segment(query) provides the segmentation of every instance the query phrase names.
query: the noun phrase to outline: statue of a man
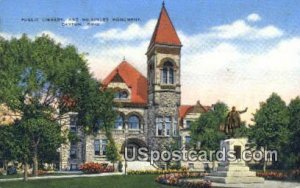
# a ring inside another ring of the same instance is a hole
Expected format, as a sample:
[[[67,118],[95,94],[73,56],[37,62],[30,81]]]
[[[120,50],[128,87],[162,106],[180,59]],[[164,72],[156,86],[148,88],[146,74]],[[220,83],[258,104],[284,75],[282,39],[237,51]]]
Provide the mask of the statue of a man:
[[[245,110],[241,111],[237,111],[235,107],[236,106],[233,106],[231,111],[228,114],[226,118],[226,120],[224,130],[225,134],[229,136],[229,137],[233,137],[234,131],[234,129],[240,128],[241,127],[241,123],[240,114],[247,112],[247,107]]]

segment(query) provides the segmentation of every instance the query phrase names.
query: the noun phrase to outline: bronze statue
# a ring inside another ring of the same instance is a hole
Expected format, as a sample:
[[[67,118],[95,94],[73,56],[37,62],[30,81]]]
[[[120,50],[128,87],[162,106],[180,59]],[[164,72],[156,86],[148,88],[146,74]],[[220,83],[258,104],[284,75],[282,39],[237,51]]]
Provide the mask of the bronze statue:
[[[241,111],[237,111],[235,107],[233,106],[231,111],[228,114],[226,118],[226,120],[224,130],[223,130],[228,137],[233,137],[234,131],[234,129],[240,128],[241,127],[241,123],[240,114],[247,112],[247,107],[245,110]]]

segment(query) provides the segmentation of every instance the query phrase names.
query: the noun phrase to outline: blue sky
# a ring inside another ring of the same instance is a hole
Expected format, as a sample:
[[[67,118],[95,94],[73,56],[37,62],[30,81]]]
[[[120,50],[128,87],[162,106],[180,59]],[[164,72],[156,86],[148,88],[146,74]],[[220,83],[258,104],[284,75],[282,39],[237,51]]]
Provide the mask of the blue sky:
[[[273,1],[251,0],[166,0],[166,7],[180,37],[183,44],[182,57],[182,104],[192,104],[199,100],[206,106],[220,100],[240,108],[248,106],[250,110],[246,117],[247,121],[251,118],[251,114],[258,106],[260,101],[264,100],[273,92],[279,93],[286,102],[299,95],[300,81],[300,2],[296,1],[272,0]],[[82,52],[90,53],[87,58],[91,70],[97,78],[102,79],[125,57],[145,75],[146,71],[146,60],[145,53],[152,33],[161,8],[162,0],[117,0],[113,1],[105,0],[71,0],[67,1],[57,0],[32,0],[20,1],[0,0],[0,35],[5,38],[18,37],[23,33],[27,33],[31,38],[46,33],[64,45],[73,44]],[[129,17],[140,18],[139,22],[93,22],[100,26],[62,26],[62,22],[55,23],[43,22],[26,23],[21,21],[22,18],[37,18],[41,19],[46,17],[58,17],[63,18],[65,23],[74,23],[68,18],[91,18],[106,17],[110,19],[114,17]]]
[[[78,28],[67,30],[57,26],[59,24],[24,24],[19,20],[23,17],[50,17],[55,16],[64,18],[75,17],[112,17],[116,16],[123,17],[140,17],[143,22],[157,17],[161,4],[162,0],[116,0],[112,1],[108,0],[71,0],[67,1],[55,0],[48,1],[44,0],[17,0],[13,1],[7,0],[0,0],[1,30],[7,32],[18,33],[22,31],[31,32],[38,32],[47,29],[55,30],[59,33],[73,36],[77,34],[72,32]],[[184,30],[187,34],[192,34],[196,32],[203,31],[210,27],[227,23],[237,18],[244,17],[251,13],[255,12],[265,19],[260,24],[266,23],[275,25],[281,28],[286,28],[287,31],[292,34],[300,32],[299,26],[300,22],[299,18],[300,14],[299,8],[300,2],[279,0],[270,1],[250,0],[228,0],[224,1],[220,0],[182,0],[172,1],[168,0],[166,4],[174,23],[178,29]],[[112,23],[97,29],[97,30],[114,25],[115,26],[125,27],[127,24],[120,24]]]

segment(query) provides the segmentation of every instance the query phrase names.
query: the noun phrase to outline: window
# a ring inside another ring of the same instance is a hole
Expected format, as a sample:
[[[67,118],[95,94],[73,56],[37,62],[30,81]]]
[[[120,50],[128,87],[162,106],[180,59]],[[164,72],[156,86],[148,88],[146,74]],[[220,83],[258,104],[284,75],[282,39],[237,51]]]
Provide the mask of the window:
[[[173,136],[177,136],[177,122],[175,118],[173,120]]]
[[[124,118],[120,115],[118,115],[116,119],[114,128],[117,129],[123,129],[124,122]]]
[[[94,143],[94,155],[100,155],[100,140],[95,140]]]
[[[164,63],[163,68],[161,72],[161,79],[163,84],[174,84],[174,71],[173,64],[169,61],[168,61]]]
[[[172,121],[172,117],[170,116],[165,116],[164,118],[162,117],[157,117],[156,120],[156,135],[159,136],[170,136],[172,132],[171,133]],[[175,135],[177,134],[176,130],[177,122],[176,123],[173,119],[173,134]]]
[[[94,155],[98,156],[102,155],[106,155],[106,151],[107,141],[106,139],[101,139],[103,140],[96,139],[94,142]]]
[[[162,117],[157,117],[156,120],[156,135],[159,136],[163,136],[163,121]]]
[[[125,90],[119,90],[117,91],[116,91],[114,96],[116,100],[117,99],[127,99],[128,97],[128,92]]]
[[[191,140],[191,137],[189,136],[185,136],[185,142],[187,145],[190,144]]]
[[[106,152],[107,140],[101,140],[100,146],[101,152],[100,150],[101,154],[102,155],[106,155]]]
[[[171,117],[170,116],[166,116],[165,119],[165,136],[170,136],[171,124]]]
[[[70,132],[76,132],[77,130],[77,116],[75,115],[70,115]]]
[[[190,120],[186,120],[186,127],[184,127],[188,129],[191,128],[192,121]]]
[[[70,149],[70,157],[71,159],[75,159],[77,157],[76,152],[77,154],[77,149],[76,144],[71,144]]]
[[[129,117],[128,122],[128,128],[131,129],[139,129],[140,127],[140,119],[137,117],[139,116],[133,115]]]

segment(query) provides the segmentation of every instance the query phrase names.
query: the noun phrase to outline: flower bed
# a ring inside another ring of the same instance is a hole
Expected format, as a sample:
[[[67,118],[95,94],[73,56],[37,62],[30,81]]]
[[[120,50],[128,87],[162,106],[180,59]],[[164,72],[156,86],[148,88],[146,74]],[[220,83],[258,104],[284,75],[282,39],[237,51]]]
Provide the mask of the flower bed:
[[[295,179],[299,179],[300,177],[300,169],[294,169],[296,170],[286,171],[274,171],[260,172],[256,172],[257,176],[262,177],[269,180],[278,180]]]
[[[129,176],[130,175],[137,175],[152,174],[161,174],[176,173],[185,173],[189,171],[185,169],[181,169],[177,170],[175,169],[171,169],[169,170],[144,170],[128,171]]]
[[[114,172],[114,168],[111,166],[106,165],[108,164],[104,164],[89,162],[91,163],[86,163],[82,165],[81,164],[80,170],[84,172],[82,173],[91,174],[101,173],[110,172]]]
[[[256,175],[260,177],[262,177],[269,180],[283,180],[287,178],[287,175],[282,172],[274,172],[270,171],[268,172],[257,172]]]
[[[190,178],[200,178],[205,176],[207,174],[203,173],[192,173],[186,172],[188,173],[176,173],[164,174],[157,177],[156,180],[159,183],[173,186],[177,186],[193,188],[210,188],[211,186],[211,182],[205,180],[193,181],[187,181],[183,179]]]

